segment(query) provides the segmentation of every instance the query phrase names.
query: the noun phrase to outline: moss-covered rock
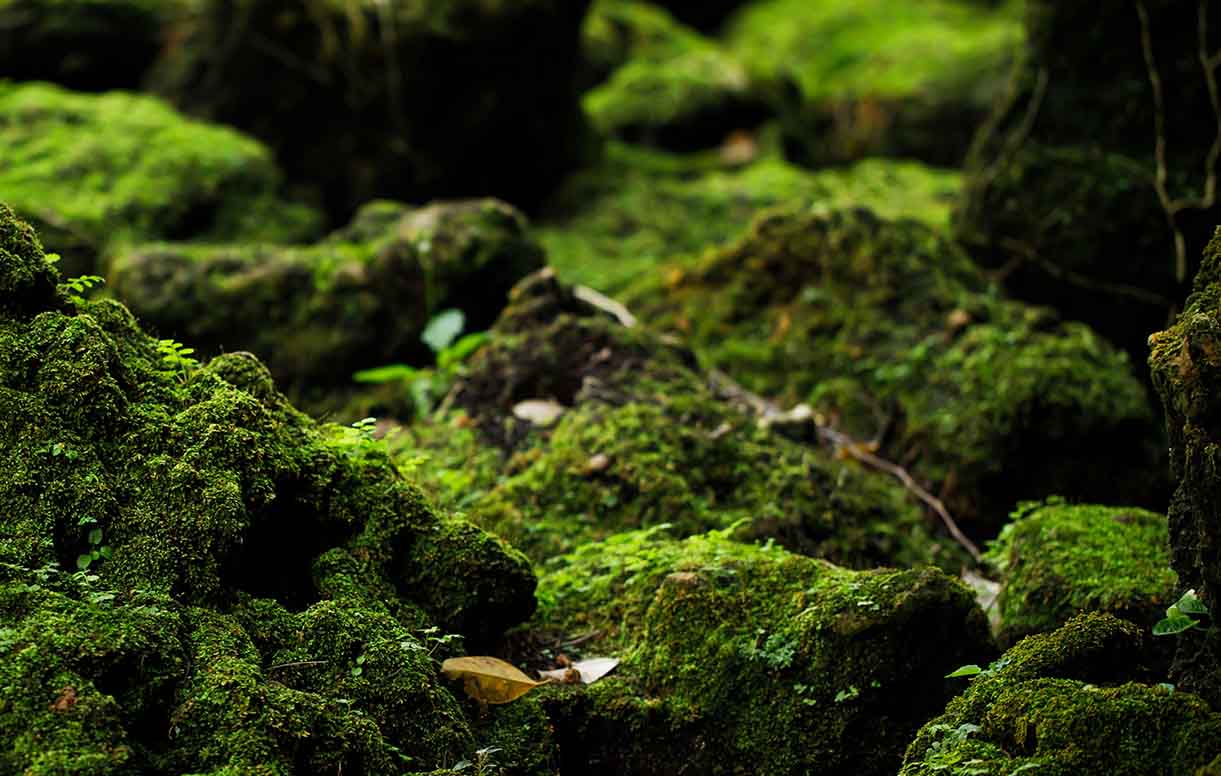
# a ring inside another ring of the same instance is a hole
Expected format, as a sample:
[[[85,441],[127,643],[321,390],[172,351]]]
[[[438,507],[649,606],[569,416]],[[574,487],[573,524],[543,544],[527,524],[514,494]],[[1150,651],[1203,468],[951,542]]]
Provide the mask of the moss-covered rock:
[[[1201,58],[1201,20],[1206,59],[1221,50],[1221,23],[1207,15],[1209,2],[1110,0],[1091,6],[1042,0],[1026,2],[1026,42],[1009,89],[976,139],[968,163],[968,189],[955,230],[979,261],[1005,270],[1007,288],[1020,297],[1060,308],[1066,315],[1086,322],[1139,357],[1149,333],[1162,328],[1184,294],[1201,251],[1221,217],[1221,209],[1183,209],[1175,219],[1184,239],[1180,257],[1155,187],[1159,131],[1163,139],[1167,198],[1189,202],[1204,194],[1209,151],[1221,123],[1212,106]],[[1161,127],[1143,39],[1141,8],[1148,13],[1148,41],[1162,95]]]
[[[987,558],[1001,574],[1003,584],[998,601],[1003,642],[1011,643],[1029,634],[1054,630],[1078,612],[1103,611],[1150,628],[1176,598],[1177,577],[1169,565],[1169,548],[1165,516],[1137,508],[1073,505],[1055,499],[1021,505],[991,548]]]
[[[410,432],[401,440],[405,456],[434,456],[417,469],[417,475],[441,503],[463,510],[472,521],[510,541],[537,562],[622,531],[666,524],[677,537],[721,529],[739,541],[775,541],[788,549],[854,567],[935,563],[956,571],[965,560],[956,546],[933,537],[929,519],[895,481],[833,454],[760,427],[755,418],[717,392],[688,351],[642,327],[625,327],[576,297],[546,272],[520,284],[487,344],[475,356],[449,396],[452,407],[464,410],[463,429],[444,425]],[[553,423],[537,423],[519,414],[517,404],[533,400],[555,402],[562,415]],[[502,455],[488,452],[489,445],[505,450]]]
[[[1193,589],[1214,615],[1205,633],[1182,633],[1175,680],[1221,706],[1221,630],[1215,616],[1221,612],[1221,522],[1218,518],[1218,506],[1221,502],[1221,471],[1217,468],[1221,441],[1217,428],[1218,409],[1221,405],[1221,232],[1208,246],[1188,304],[1174,326],[1151,337],[1149,362],[1155,386],[1163,399],[1170,442],[1172,473],[1178,484],[1168,512],[1172,565],[1183,587]]]
[[[948,224],[950,208],[960,189],[959,174],[910,162],[878,159],[863,161],[849,167],[811,172],[784,162],[766,148],[766,137],[762,137],[757,161],[737,168],[728,167],[718,156],[704,154],[678,155],[611,143],[601,164],[576,173],[558,190],[540,220],[538,234],[547,251],[549,261],[566,280],[585,284],[609,293],[620,292],[632,281],[665,260],[697,254],[738,237],[760,209],[791,201],[839,206],[867,206],[886,216],[916,218],[936,226]]]
[[[49,81],[85,91],[137,88],[162,47],[162,29],[170,18],[185,7],[183,0],[3,0],[0,4],[0,77],[20,81]]]
[[[1052,311],[1004,300],[964,254],[936,232],[914,221],[885,221],[868,212],[786,208],[760,215],[745,238],[700,260],[646,277],[627,294],[628,304],[641,318],[685,334],[706,363],[724,369],[750,389],[789,403],[806,401],[857,439],[878,438],[888,459],[911,464],[915,473],[938,488],[954,514],[978,536],[996,531],[1014,502],[1060,492],[1071,498],[1149,503],[1162,476],[1156,466],[1158,437],[1146,393],[1123,355],[1083,325],[1061,322]]]
[[[439,0],[388,4],[374,0],[205,0],[173,29],[174,38],[151,77],[152,87],[189,112],[242,128],[269,144],[292,179],[320,186],[331,218],[345,221],[359,205],[379,196],[419,202],[434,197],[498,196],[522,206],[537,202],[569,167],[586,153],[589,145],[576,89],[579,28],[589,0]]]
[[[923,0],[917,3],[888,0],[809,2],[805,0],[765,0],[748,5],[728,23],[728,46],[755,74],[797,82],[804,102],[798,115],[790,116],[790,153],[807,164],[850,160],[872,155],[911,156],[937,164],[957,165],[965,154],[973,132],[1003,88],[1007,68],[1021,35],[1014,2],[995,9],[955,0]]]
[[[266,361],[276,378],[297,394],[346,386],[356,370],[402,361],[424,363],[433,357],[419,336],[431,318],[444,308],[464,309],[468,329],[479,330],[491,324],[513,282],[542,265],[542,250],[525,234],[525,219],[513,208],[494,200],[472,200],[412,208],[386,201],[365,205],[349,225],[311,246],[153,244],[118,253],[110,262],[109,285],[137,315],[163,334],[187,341],[209,353],[248,349]]]
[[[742,64],[715,42],[674,21],[663,9],[637,0],[603,0],[595,5],[584,27],[584,45],[596,68],[612,66],[606,81],[584,95],[583,104],[597,130],[621,139],[670,148],[698,148],[718,145],[734,130],[755,128],[773,113],[772,103],[779,98],[780,88],[753,78]]]
[[[973,680],[970,687],[947,706],[944,714],[928,723],[908,748],[902,775],[935,774],[998,776],[1022,772],[1057,775],[1088,773],[1139,774],[1192,774],[1221,755],[1221,717],[1199,698],[1164,685],[1154,686],[1132,682],[1143,677],[1144,636],[1137,626],[1098,612],[1074,618],[1058,631],[1026,638]]]
[[[582,690],[547,690],[543,702],[555,720],[564,772],[638,774],[676,773],[684,769],[709,774],[894,773],[907,738],[948,695],[945,675],[958,664],[992,654],[986,624],[968,589],[935,569],[853,572],[775,548],[744,545],[714,534],[677,542],[650,531],[623,534],[550,563],[540,581],[541,621],[565,634],[595,634],[580,646],[592,654],[615,654],[623,659],[616,675]]]
[[[64,257],[63,269],[68,276],[96,273],[98,256],[111,244],[153,239],[238,239],[291,240],[312,235],[319,218],[311,208],[283,201],[278,194],[283,179],[265,146],[228,129],[188,120],[155,98],[118,92],[97,95],[75,94],[49,84],[0,84],[0,191],[11,207],[38,227],[45,243]]]

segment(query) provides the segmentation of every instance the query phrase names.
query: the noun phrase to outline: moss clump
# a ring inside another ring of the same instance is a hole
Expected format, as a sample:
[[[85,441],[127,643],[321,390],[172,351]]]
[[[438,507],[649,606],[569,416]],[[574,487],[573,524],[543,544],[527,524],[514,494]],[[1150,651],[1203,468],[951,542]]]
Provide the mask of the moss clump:
[[[181,0],[5,0],[0,3],[0,77],[20,81],[48,81],[87,91],[137,88],[162,48],[162,26],[184,7]]]
[[[1029,637],[1006,653],[945,708],[945,713],[927,724],[909,747],[901,774],[908,776],[920,774],[1010,774],[1016,771],[1055,774],[1102,773],[1129,774],[1193,772],[1217,756],[1217,743],[1221,730],[1221,714],[1214,713],[1199,698],[1164,686],[1151,686],[1128,681],[1141,675],[1142,633],[1136,626],[1100,613],[1078,616],[1054,633]]]
[[[0,515],[0,675],[7,701],[0,701],[0,723],[13,769],[38,773],[183,770],[202,766],[220,772],[273,773],[342,769],[352,773],[399,773],[405,756],[430,767],[451,762],[474,746],[458,704],[438,682],[424,640],[432,624],[482,642],[532,613],[534,578],[524,557],[470,524],[437,514],[392,465],[384,449],[357,429],[316,424],[278,395],[266,369],[248,353],[227,354],[202,366],[157,347],[120,304],[72,299],[56,289],[34,232],[0,206]],[[62,567],[88,569],[68,576]]]
[[[540,581],[541,621],[568,634],[597,633],[582,648],[623,658],[616,678],[604,680],[580,693],[550,690],[544,701],[556,719],[564,766],[585,773],[674,773],[680,763],[706,774],[740,773],[743,763],[758,773],[893,773],[908,736],[948,695],[943,675],[960,662],[991,653],[986,625],[967,588],[936,570],[853,572],[775,548],[744,545],[714,534],[676,542],[651,531],[622,534],[549,563]]]
[[[606,80],[583,96],[583,104],[597,130],[621,139],[672,148],[698,148],[718,145],[732,130],[752,128],[770,116],[773,87],[749,76],[746,68],[715,42],[675,22],[663,9],[633,0],[605,0],[596,4],[585,24],[585,47],[595,59],[604,58],[614,65]]]
[[[579,60],[579,29],[590,0],[432,0],[388,5],[378,0],[203,0],[171,30],[175,38],[150,77],[152,87],[188,112],[239,127],[270,145],[292,180],[320,187],[332,220],[341,223],[370,198],[389,197],[416,202],[438,197],[495,195],[525,207],[538,202],[567,170],[587,152],[589,144],[573,75]]]
[[[954,0],[927,0],[917,3],[888,0],[809,2],[805,0],[768,0],[751,4],[731,20],[727,32],[728,48],[756,73],[796,81],[802,94],[803,108],[794,122],[793,150],[806,161],[821,163],[878,155],[912,156],[938,164],[958,164],[965,152],[975,126],[986,115],[992,100],[1002,92],[1008,63],[1021,35],[1014,3],[994,10]]]
[[[912,162],[868,160],[847,168],[809,172],[764,153],[756,162],[737,169],[726,168],[718,158],[701,155],[676,155],[611,143],[602,164],[572,176],[554,196],[537,229],[551,263],[565,279],[615,294],[665,260],[695,255],[740,236],[760,209],[791,201],[839,206],[868,206],[887,216],[916,218],[937,226],[947,224],[951,205],[959,190],[958,174]]]
[[[773,540],[790,549],[856,567],[936,563],[956,569],[963,560],[954,547],[936,542],[919,507],[890,479],[759,426],[757,420],[719,395],[696,367],[690,353],[640,327],[626,328],[588,307],[546,272],[520,284],[487,344],[474,358],[450,395],[454,406],[466,410],[465,431],[445,428],[419,432],[415,439],[432,440],[432,451],[406,444],[406,454],[434,454],[440,457],[421,466],[420,475],[442,502],[461,507],[474,522],[503,537],[538,562],[621,531],[667,524],[678,537],[719,528],[742,541]],[[556,401],[564,412],[555,424],[539,425],[513,414],[516,403],[533,399]],[[489,443],[504,449],[508,460],[485,453]],[[459,461],[467,464],[461,476],[448,469]]]
[[[265,146],[228,129],[187,120],[155,98],[116,92],[100,95],[77,94],[46,84],[0,84],[0,189],[9,205],[40,229],[44,241],[64,256],[64,271],[70,276],[97,272],[98,257],[112,244],[155,239],[243,239],[290,240],[312,235],[319,218],[310,208],[285,202],[276,195],[283,181]]]
[[[1221,309],[1221,233],[1217,234],[1207,249],[1191,295],[1175,326],[1151,336],[1149,363],[1155,387],[1162,398],[1170,441],[1172,474],[1178,485],[1168,511],[1171,563],[1183,587],[1195,589],[1213,615],[1206,633],[1181,635],[1174,680],[1207,698],[1213,705],[1221,705],[1221,671],[1217,657],[1221,652],[1221,629],[1217,625],[1217,615],[1221,613],[1221,526],[1216,505],[1221,504],[1221,472],[1218,468],[1219,439],[1217,422],[1221,393],[1221,327],[1218,323]]]
[[[1021,505],[988,553],[988,559],[1000,572],[1004,581],[999,600],[1003,642],[1011,642],[1033,633],[1054,630],[1078,612],[1104,611],[1149,627],[1162,618],[1164,609],[1174,602],[1177,580],[1169,565],[1169,549],[1165,516],[1140,509],[1089,505],[1070,505],[1059,500]]]
[[[208,353],[249,349],[265,360],[278,380],[314,404],[320,400],[315,394],[348,386],[353,371],[401,361],[419,363],[432,358],[419,336],[432,316],[447,307],[466,310],[468,330],[489,326],[514,281],[542,265],[542,250],[525,233],[525,219],[514,208],[494,200],[471,200],[412,208],[386,201],[365,205],[349,225],[308,248],[237,244],[203,246],[160,244],[137,247],[116,255],[111,264],[110,287],[142,318],[165,335],[188,341]]]
[[[1208,2],[1109,0],[1089,6],[1040,0],[1026,2],[1026,40],[1010,88],[976,138],[968,163],[968,191],[957,219],[956,233],[981,263],[1006,268],[1006,284],[1018,297],[1053,306],[1091,325],[1139,358],[1144,356],[1147,333],[1162,328],[1181,299],[1214,226],[1221,221],[1221,209],[1181,211],[1176,219],[1185,240],[1181,266],[1176,267],[1176,246],[1154,186],[1157,112],[1144,46],[1139,6],[1148,12],[1150,46],[1162,89],[1167,193],[1171,199],[1193,200],[1204,192],[1207,155],[1218,129],[1201,60],[1221,50],[1221,27],[1213,17],[1201,34],[1199,22]]]
[[[1062,323],[1051,311],[1003,300],[962,252],[929,228],[911,221],[883,221],[867,211],[818,212],[788,208],[761,215],[742,241],[641,283],[628,294],[628,304],[644,318],[689,336],[702,360],[726,370],[751,389],[786,402],[808,401],[857,439],[880,437],[888,459],[913,463],[914,472],[941,489],[954,514],[979,536],[995,530],[1014,502],[1059,491],[1073,498],[1120,498],[1137,503],[1150,502],[1157,482],[1155,428],[1145,392],[1124,356],[1081,324]]]

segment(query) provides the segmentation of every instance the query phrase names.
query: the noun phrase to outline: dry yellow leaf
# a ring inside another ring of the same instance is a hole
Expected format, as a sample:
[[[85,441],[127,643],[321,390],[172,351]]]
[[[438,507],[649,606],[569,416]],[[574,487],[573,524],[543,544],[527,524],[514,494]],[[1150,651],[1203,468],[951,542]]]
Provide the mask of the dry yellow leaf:
[[[462,679],[467,694],[481,703],[504,704],[515,700],[544,682],[535,681],[514,666],[500,659],[484,656],[449,658],[442,663],[442,672],[450,679]]]

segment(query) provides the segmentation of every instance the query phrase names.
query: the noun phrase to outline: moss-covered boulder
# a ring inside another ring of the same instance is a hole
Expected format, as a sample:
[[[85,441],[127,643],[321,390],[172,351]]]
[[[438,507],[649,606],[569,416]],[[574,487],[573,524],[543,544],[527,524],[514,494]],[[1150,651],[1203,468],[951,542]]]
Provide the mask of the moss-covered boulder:
[[[1103,611],[1149,628],[1164,616],[1164,610],[1176,599],[1177,578],[1170,566],[1166,516],[1141,509],[1092,505],[1071,505],[1055,499],[1021,505],[990,549],[987,558],[1000,574],[1003,582],[998,601],[1002,641],[1011,643],[1027,635],[1054,630],[1078,612]]]
[[[49,81],[85,91],[137,88],[161,50],[163,25],[186,6],[182,0],[5,0],[0,3],[0,77],[20,81]]]
[[[979,536],[994,532],[1016,501],[1060,493],[1072,498],[1149,503],[1162,476],[1156,464],[1158,436],[1146,394],[1125,356],[1081,324],[1061,322],[1052,311],[1004,300],[961,251],[930,228],[912,221],[885,221],[868,212],[786,208],[760,215],[745,238],[721,250],[641,281],[627,295],[628,304],[641,318],[686,335],[703,360],[725,370],[752,390],[788,403],[808,402],[831,422],[858,439],[878,439],[887,458],[906,464],[939,491],[955,515]]]
[[[690,352],[641,326],[626,327],[581,300],[546,271],[520,283],[486,345],[475,355],[449,395],[449,406],[466,412],[447,423],[410,429],[401,440],[404,457],[429,456],[415,472],[430,494],[516,546],[538,563],[614,533],[665,524],[678,537],[719,529],[740,541],[774,541],[793,551],[860,568],[934,563],[956,572],[966,558],[954,544],[934,536],[932,520],[896,482],[818,446],[794,441],[760,425],[754,416],[717,391],[714,381],[699,371]],[[528,404],[546,402],[559,417],[532,421]]]
[[[1221,231],[1208,246],[1188,304],[1174,326],[1151,337],[1149,362],[1155,386],[1163,399],[1170,442],[1172,473],[1178,484],[1168,512],[1172,564],[1184,588],[1194,589],[1213,616],[1205,632],[1182,633],[1175,680],[1208,698],[1213,703],[1221,706],[1221,631],[1216,618],[1221,612],[1221,520],[1217,519],[1221,496],[1221,472],[1218,468],[1219,438],[1217,420],[1221,399]]]
[[[292,179],[321,187],[329,214],[345,221],[358,206],[380,196],[419,202],[434,197],[498,196],[521,206],[537,202],[589,146],[576,88],[580,25],[589,0],[438,0],[389,4],[375,0],[204,0],[174,28],[172,41],[151,77],[152,87],[188,112],[239,127],[269,144]]]
[[[584,27],[583,48],[589,52],[594,69],[611,66],[606,81],[587,92],[582,101],[597,130],[624,140],[677,149],[717,146],[735,130],[748,130],[760,124],[773,113],[773,104],[780,98],[780,87],[753,78],[744,66],[716,42],[674,21],[663,9],[637,0],[602,0],[596,3]]]
[[[525,219],[514,209],[496,200],[471,200],[413,208],[387,201],[366,204],[349,225],[311,246],[151,244],[119,253],[110,261],[109,286],[141,318],[163,334],[187,341],[209,353],[248,349],[266,361],[276,379],[309,401],[320,401],[314,394],[348,385],[354,371],[396,362],[426,363],[433,356],[419,337],[432,317],[448,307],[465,311],[467,329],[478,330],[490,325],[514,282],[542,264],[542,251],[526,233]]]
[[[741,166],[727,165],[719,155],[668,153],[611,143],[601,163],[571,176],[554,194],[538,223],[539,238],[547,250],[549,263],[568,281],[586,284],[608,293],[621,292],[632,281],[666,260],[697,255],[740,236],[761,209],[787,202],[822,203],[830,207],[867,206],[888,217],[913,217],[939,227],[947,225],[951,206],[960,191],[960,176],[953,171],[927,167],[917,162],[875,159],[863,161],[848,167],[811,172],[781,160],[762,137],[757,160]]]
[[[1085,321],[1139,357],[1148,334],[1164,327],[1171,311],[1177,309],[1213,227],[1221,221],[1221,207],[1200,210],[1191,204],[1205,195],[1209,177],[1221,173],[1218,157],[1210,154],[1221,120],[1208,90],[1221,46],[1221,25],[1207,2],[1110,0],[1094,5],[1035,0],[1026,3],[1026,42],[1009,90],[977,137],[968,164],[968,191],[957,221],[957,234],[978,260],[1005,270],[1007,288],[1020,297],[1059,308],[1069,317]],[[1163,159],[1164,190],[1183,244],[1177,245],[1157,190],[1159,152]]]
[[[949,704],[944,713],[927,724],[908,748],[901,775],[941,774],[995,776],[1026,772],[1053,775],[1091,773],[1128,774],[1195,774],[1221,756],[1221,717],[1199,698],[1165,685],[1153,686],[1132,681],[1149,678],[1143,670],[1146,637],[1138,627],[1100,612],[1076,617],[1054,633],[1028,637],[978,675],[964,693]]]
[[[319,223],[317,213],[306,206],[288,203],[278,195],[283,179],[264,145],[231,130],[186,119],[158,99],[119,92],[87,96],[47,84],[0,83],[0,189],[7,203],[38,228],[46,245],[63,256],[63,269],[68,276],[96,273],[98,257],[112,244],[153,239],[241,239],[291,240],[311,236]]]
[[[788,115],[790,154],[805,163],[818,164],[875,155],[910,156],[941,165],[957,165],[965,154],[973,132],[1004,88],[1006,71],[1021,33],[1013,2],[996,9],[958,0],[923,0],[914,3],[891,0],[834,0],[814,3],[807,0],[763,0],[749,4],[728,22],[727,46],[751,71],[763,77],[794,81],[800,88],[802,105],[795,115]]]
[[[666,774],[687,771],[711,774],[895,773],[906,740],[949,695],[946,674],[958,665],[991,655],[987,626],[968,589],[935,569],[853,572],[776,548],[745,545],[714,534],[678,542],[651,531],[623,534],[550,563],[540,580],[540,622],[567,635],[593,634],[578,647],[590,654],[612,654],[623,658],[616,675],[583,689],[549,689],[543,703],[555,720],[563,771],[593,774]]]

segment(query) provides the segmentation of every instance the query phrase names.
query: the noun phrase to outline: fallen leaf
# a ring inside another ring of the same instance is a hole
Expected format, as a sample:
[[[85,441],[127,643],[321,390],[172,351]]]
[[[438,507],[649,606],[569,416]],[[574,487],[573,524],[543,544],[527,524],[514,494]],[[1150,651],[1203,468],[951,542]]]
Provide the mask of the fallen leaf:
[[[587,461],[584,467],[583,472],[586,476],[606,470],[610,464],[610,458],[605,454],[599,453],[590,457]]]
[[[566,410],[564,406],[553,400],[532,399],[519,402],[513,407],[512,411],[515,417],[529,422],[535,425],[544,427],[552,425]]]
[[[620,661],[614,658],[592,658],[572,663],[569,667],[548,671],[539,671],[541,676],[563,683],[575,683],[572,673],[576,672],[581,684],[591,684],[601,679],[619,665]]]
[[[442,672],[450,679],[462,679],[467,694],[481,703],[504,704],[515,700],[544,682],[535,681],[514,666],[500,659],[484,656],[449,658],[442,663]]]
[[[50,704],[50,709],[57,712],[67,712],[77,703],[77,693],[74,687],[70,686],[65,686],[59,692],[57,699]]]

